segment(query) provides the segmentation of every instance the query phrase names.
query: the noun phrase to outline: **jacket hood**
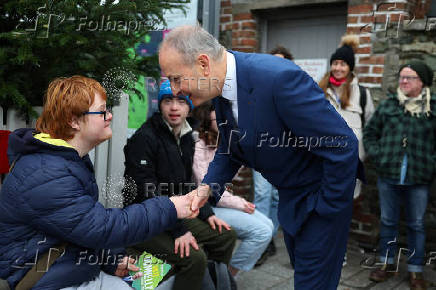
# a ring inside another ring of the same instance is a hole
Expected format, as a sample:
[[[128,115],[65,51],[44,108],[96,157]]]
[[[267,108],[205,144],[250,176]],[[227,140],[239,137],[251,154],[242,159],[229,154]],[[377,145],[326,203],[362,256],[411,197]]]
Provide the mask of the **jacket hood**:
[[[62,139],[53,139],[48,134],[40,133],[30,128],[22,128],[16,130],[9,135],[9,141],[7,155],[8,153],[9,162],[11,163],[20,156],[35,153],[47,153],[59,155],[72,159],[80,158],[76,150],[70,145]]]

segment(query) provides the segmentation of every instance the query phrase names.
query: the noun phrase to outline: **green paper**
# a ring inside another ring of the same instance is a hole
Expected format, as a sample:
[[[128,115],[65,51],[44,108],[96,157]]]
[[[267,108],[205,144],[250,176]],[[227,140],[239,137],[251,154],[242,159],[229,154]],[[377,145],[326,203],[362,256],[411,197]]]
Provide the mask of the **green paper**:
[[[144,275],[132,282],[132,287],[137,290],[151,290],[156,288],[159,283],[172,267],[170,265],[146,252],[144,252],[139,258],[136,264],[136,266],[140,268],[140,272]],[[132,276],[136,274],[136,272],[129,272]]]

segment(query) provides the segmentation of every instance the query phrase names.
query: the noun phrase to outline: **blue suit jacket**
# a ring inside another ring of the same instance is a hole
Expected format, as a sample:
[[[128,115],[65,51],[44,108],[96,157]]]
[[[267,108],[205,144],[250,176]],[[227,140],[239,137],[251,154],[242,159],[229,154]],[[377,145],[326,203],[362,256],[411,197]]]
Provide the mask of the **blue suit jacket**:
[[[219,200],[225,183],[231,181],[240,166],[245,165],[258,171],[279,190],[280,199],[279,206],[279,219],[282,226],[289,234],[295,235],[310,213],[314,212],[327,218],[339,215],[342,211],[351,206],[358,164],[358,141],[354,134],[343,119],[326,99],[323,92],[309,76],[291,61],[266,54],[250,54],[230,51],[236,58],[238,110],[238,127],[234,125],[230,106],[221,98],[214,99],[220,135],[220,143],[214,159],[202,183],[212,184],[214,200]]]

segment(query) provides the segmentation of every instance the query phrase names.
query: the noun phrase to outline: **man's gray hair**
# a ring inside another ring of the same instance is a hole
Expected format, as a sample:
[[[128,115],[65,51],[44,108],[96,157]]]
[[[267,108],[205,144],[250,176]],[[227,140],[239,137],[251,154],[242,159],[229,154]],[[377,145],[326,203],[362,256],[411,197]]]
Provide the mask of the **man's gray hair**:
[[[217,61],[223,56],[225,49],[213,36],[201,27],[198,25],[196,26],[184,26],[178,27],[170,31],[165,37],[159,49],[160,49],[164,46],[173,48],[180,53],[185,64],[194,64],[198,55],[202,53],[208,55],[212,60]]]

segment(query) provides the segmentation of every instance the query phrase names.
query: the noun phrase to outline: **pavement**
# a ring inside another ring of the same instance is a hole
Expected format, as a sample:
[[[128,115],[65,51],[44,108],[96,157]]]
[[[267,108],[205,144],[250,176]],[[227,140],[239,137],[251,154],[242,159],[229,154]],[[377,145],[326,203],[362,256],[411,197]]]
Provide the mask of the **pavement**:
[[[268,289],[281,290],[285,290],[294,289],[293,284],[293,271],[290,264],[287,252],[283,239],[283,235],[280,230],[274,239],[277,249],[276,255],[269,257],[267,261],[262,265],[248,272],[241,273],[237,278],[238,290],[253,290],[257,289],[262,290]],[[377,283],[373,282],[368,279],[371,270],[369,266],[361,266],[363,260],[371,262],[375,254],[366,254],[356,246],[356,242],[350,240],[348,244],[347,255],[347,264],[343,268],[340,283],[337,289],[343,290],[366,289],[381,289],[385,290],[396,289],[400,290],[409,289],[407,266],[404,260],[400,260],[398,274],[383,283]],[[424,267],[424,275],[427,280],[433,282],[436,286],[436,271],[433,265]],[[430,289],[436,289],[433,285]]]

